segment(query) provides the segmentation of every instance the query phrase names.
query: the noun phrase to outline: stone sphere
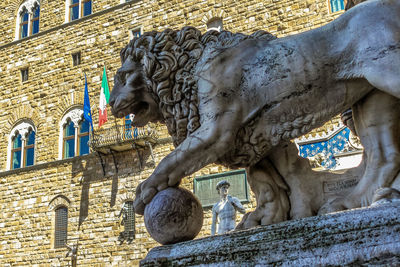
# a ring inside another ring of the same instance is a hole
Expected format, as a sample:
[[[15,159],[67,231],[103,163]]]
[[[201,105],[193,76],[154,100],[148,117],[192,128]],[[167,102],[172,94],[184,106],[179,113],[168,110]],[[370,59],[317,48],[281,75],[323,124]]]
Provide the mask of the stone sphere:
[[[203,209],[198,199],[188,190],[178,187],[170,187],[157,193],[150,203],[145,207],[144,216],[145,225],[148,232],[154,240],[164,245],[177,243],[194,239],[200,231],[203,223]]]

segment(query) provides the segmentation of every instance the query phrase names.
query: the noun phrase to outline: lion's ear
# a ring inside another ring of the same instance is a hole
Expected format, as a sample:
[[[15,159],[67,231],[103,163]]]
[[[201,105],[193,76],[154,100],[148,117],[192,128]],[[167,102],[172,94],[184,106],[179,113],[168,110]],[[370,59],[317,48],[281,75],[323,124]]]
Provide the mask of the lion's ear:
[[[120,54],[121,63],[123,64],[125,60],[125,55],[127,48],[128,47],[125,47],[121,49]]]
[[[120,69],[119,70],[119,71],[124,72],[130,72],[135,69],[134,68],[135,64],[132,56],[128,56],[123,63]]]

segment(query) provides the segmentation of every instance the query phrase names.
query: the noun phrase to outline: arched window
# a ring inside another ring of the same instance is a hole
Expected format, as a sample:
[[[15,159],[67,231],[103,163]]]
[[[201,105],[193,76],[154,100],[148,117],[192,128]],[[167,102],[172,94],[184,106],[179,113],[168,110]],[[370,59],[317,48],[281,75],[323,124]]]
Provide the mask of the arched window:
[[[215,30],[220,32],[221,31],[223,30],[223,23],[221,18],[211,18],[207,23],[207,31],[211,30]]]
[[[68,235],[68,208],[65,206],[60,206],[55,209],[55,228],[54,237],[54,248],[61,248],[66,246],[67,239]]]
[[[342,10],[344,10],[345,5],[344,4],[344,0],[330,0],[330,5],[331,11],[332,13]]]
[[[63,118],[60,124],[60,159],[71,158],[75,156],[79,156],[89,154],[89,130],[90,124],[83,117],[83,110],[79,108],[76,108],[67,113]]]
[[[68,14],[66,14],[66,22],[75,20],[88,15],[92,14],[92,1],[90,0],[66,0],[67,6]]]
[[[40,6],[40,0],[25,0],[21,5],[18,10],[17,23],[15,39],[21,39],[33,34],[39,33],[39,28]]]
[[[8,168],[12,169],[16,169],[20,168],[34,165],[35,157],[35,143],[36,133],[33,124],[27,121],[25,121],[16,125],[12,130],[10,135],[9,144],[9,158],[8,156],[9,163],[7,164]]]

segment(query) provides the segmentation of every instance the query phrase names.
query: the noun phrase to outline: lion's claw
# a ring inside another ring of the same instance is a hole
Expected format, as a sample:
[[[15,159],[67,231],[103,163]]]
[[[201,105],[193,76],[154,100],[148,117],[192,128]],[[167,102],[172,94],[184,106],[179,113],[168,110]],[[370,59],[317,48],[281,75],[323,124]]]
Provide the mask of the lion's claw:
[[[153,176],[150,176],[150,177],[138,185],[136,191],[136,197],[134,203],[135,212],[140,215],[144,215],[145,206],[151,202],[151,201],[158,192],[167,188],[168,186],[167,181],[164,182],[158,181],[157,177]]]
[[[134,207],[135,213],[139,214],[140,215],[144,215],[145,204],[141,201],[140,196],[138,197],[136,197],[134,203]]]
[[[141,197],[142,201],[145,205],[150,203],[153,198],[158,192],[156,188],[151,187],[146,189],[142,192]]]

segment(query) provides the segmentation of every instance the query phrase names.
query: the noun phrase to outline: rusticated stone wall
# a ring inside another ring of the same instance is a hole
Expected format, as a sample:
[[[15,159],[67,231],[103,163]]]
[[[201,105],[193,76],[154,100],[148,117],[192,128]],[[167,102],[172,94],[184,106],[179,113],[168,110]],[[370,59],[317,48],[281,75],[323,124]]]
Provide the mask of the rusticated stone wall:
[[[64,160],[58,160],[59,123],[64,114],[73,106],[83,104],[84,72],[88,78],[88,84],[94,122],[97,125],[97,108],[101,81],[102,67],[106,65],[111,89],[113,84],[113,75],[119,66],[119,50],[129,42],[129,30],[140,28],[144,31],[161,30],[168,28],[178,29],[185,25],[196,26],[205,32],[207,20],[220,16],[227,31],[250,33],[259,29],[264,29],[280,37],[320,26],[334,19],[341,13],[330,14],[327,0],[251,0],[205,1],[179,0],[147,1],[93,0],[93,15],[69,23],[65,23],[65,1],[41,0],[40,33],[14,42],[16,17],[21,0],[6,0],[0,2],[0,37],[0,166],[0,266],[69,266],[70,258],[66,257],[67,248],[54,249],[53,241],[54,225],[54,198],[60,195],[69,200],[68,240],[70,244],[78,244],[77,266],[135,266],[156,243],[146,233],[142,217],[137,215],[135,240],[130,244],[118,244],[118,235],[123,229],[117,216],[125,200],[133,199],[136,186],[150,175],[155,167],[148,150],[142,150],[144,167],[139,170],[139,157],[135,150],[128,151],[116,154],[117,174],[112,155],[106,156],[106,175],[104,175],[99,159],[95,153],[85,156]],[[31,120],[36,127],[35,166],[7,171],[7,144],[10,132],[14,125],[25,118]],[[166,141],[154,147],[155,165],[174,148],[168,140],[165,128],[160,128],[161,136]],[[212,165],[183,180],[183,186],[193,190],[193,177],[222,172],[228,170],[220,166]],[[209,208],[206,212],[204,226],[200,236],[210,234],[211,214]],[[72,53],[81,52],[82,64],[72,67]],[[29,81],[21,82],[21,68],[29,68]],[[112,126],[115,120],[111,117],[104,128]],[[254,205],[254,201],[245,206],[249,211]]]

